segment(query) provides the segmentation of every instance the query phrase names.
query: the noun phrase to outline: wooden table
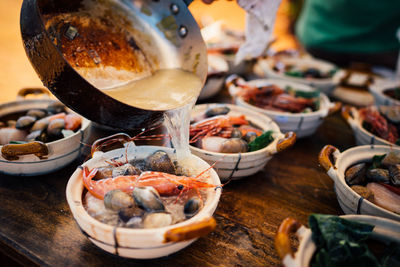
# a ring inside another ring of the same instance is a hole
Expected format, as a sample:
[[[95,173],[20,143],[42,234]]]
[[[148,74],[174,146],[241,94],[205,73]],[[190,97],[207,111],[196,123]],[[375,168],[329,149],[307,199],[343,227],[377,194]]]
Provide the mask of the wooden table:
[[[318,164],[317,159],[318,152],[325,144],[331,144],[343,150],[354,145],[354,139],[350,129],[338,114],[326,119],[315,135],[298,141],[292,148],[273,157],[261,173],[232,182],[225,187],[215,215],[218,225],[214,232],[200,239],[187,248],[173,255],[155,260],[133,260],[120,258],[106,253],[95,246],[81,233],[70,212],[65,196],[65,190],[69,177],[81,162],[84,156],[69,166],[55,173],[37,177],[16,177],[1,175],[0,182],[0,251],[15,261],[24,265],[75,266],[79,265],[90,266],[120,266],[124,264],[139,266],[263,266],[277,266],[281,264],[274,248],[274,236],[281,221],[290,215],[307,224],[307,217],[312,213],[341,214],[333,189],[333,183]],[[90,141],[100,136],[110,134],[92,127]],[[214,101],[224,101],[228,99],[227,92],[223,91]]]

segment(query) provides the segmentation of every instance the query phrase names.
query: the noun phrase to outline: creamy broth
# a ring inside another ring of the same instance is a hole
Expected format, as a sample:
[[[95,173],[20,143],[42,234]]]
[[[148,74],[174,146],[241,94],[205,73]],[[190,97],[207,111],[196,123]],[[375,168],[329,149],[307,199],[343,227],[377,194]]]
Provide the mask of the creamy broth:
[[[106,94],[126,104],[143,109],[152,110],[170,110],[187,105],[195,99],[196,99],[202,86],[202,82],[195,74],[179,69],[165,69],[157,71],[151,76],[128,83],[124,85],[108,89],[101,90]]]

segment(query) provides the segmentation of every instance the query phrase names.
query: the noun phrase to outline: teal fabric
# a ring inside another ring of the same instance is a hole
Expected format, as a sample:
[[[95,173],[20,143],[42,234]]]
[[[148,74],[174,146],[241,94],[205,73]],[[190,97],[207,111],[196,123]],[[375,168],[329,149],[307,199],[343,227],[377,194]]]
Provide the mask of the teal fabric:
[[[395,35],[400,26],[400,0],[305,0],[302,11],[296,26],[296,33],[301,43],[307,48],[314,48],[332,52],[347,53],[375,53],[391,51],[400,49],[400,43]]]

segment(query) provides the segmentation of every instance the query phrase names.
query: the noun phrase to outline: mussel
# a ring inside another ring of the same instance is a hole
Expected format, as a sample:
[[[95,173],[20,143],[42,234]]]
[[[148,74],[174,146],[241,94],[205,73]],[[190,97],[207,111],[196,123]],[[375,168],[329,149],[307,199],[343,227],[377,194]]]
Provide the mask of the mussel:
[[[146,228],[155,228],[168,226],[172,224],[173,220],[172,216],[168,213],[164,212],[159,212],[157,213],[148,213],[145,217],[143,221],[143,227]]]
[[[395,164],[397,165],[390,165],[388,168],[389,172],[390,180],[391,183],[396,186],[400,186],[400,164]]]
[[[367,168],[365,163],[361,163],[359,164],[353,165],[353,166],[347,169],[345,173],[345,177],[346,183],[350,186],[351,186],[364,183],[365,181]]]
[[[155,152],[146,159],[146,169],[154,171],[163,172],[176,175],[176,168],[174,164],[168,154],[164,151],[159,150]]]
[[[21,116],[17,121],[15,126],[16,128],[21,130],[25,130],[29,128],[35,123],[36,119],[35,117],[29,116]]]
[[[141,208],[148,212],[164,211],[166,209],[165,208],[158,192],[151,186],[148,186],[144,187],[135,187],[133,191],[133,196],[136,204]]]
[[[188,200],[184,206],[184,213],[186,217],[186,218],[190,218],[194,216],[202,207],[203,206],[203,202],[197,197],[193,197]]]
[[[218,105],[211,107],[206,110],[205,115],[205,116],[209,118],[212,117],[220,115],[225,115],[229,113],[230,111],[229,107],[228,107],[225,105]]]
[[[382,164],[387,167],[391,165],[393,165],[400,164],[400,158],[398,154],[393,152],[391,152],[387,154],[386,155],[382,161]]]
[[[385,169],[377,168],[373,169],[371,169],[367,171],[366,175],[367,177],[370,182],[377,182],[390,183],[389,171]]]

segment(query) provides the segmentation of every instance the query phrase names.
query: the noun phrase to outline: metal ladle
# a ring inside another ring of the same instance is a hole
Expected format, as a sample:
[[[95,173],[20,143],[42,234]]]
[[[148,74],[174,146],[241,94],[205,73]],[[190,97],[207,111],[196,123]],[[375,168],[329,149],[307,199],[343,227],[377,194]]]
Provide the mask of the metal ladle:
[[[82,74],[81,69],[90,69],[106,80],[113,78],[108,76],[107,68],[130,73],[129,79],[133,80],[150,75],[159,69],[178,68],[195,73],[204,84],[207,73],[206,48],[197,25],[183,0],[164,0],[160,1],[140,0],[23,0],[20,22],[23,42],[28,57],[43,83],[59,100],[78,113],[87,118],[98,123],[120,129],[144,128],[158,122],[162,117],[163,111],[145,110],[125,104],[105,94],[92,81]]]

